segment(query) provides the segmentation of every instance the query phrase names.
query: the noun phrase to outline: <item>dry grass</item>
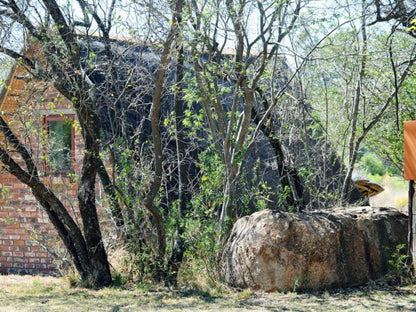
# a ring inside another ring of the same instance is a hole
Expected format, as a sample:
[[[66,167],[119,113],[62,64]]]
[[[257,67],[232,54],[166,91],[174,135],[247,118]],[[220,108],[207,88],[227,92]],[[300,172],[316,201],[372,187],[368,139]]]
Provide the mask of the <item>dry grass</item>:
[[[416,288],[411,287],[396,289],[391,288],[385,289],[376,286],[330,292],[295,294],[297,293],[265,293],[248,291],[238,292],[225,292],[221,295],[213,296],[206,292],[187,290],[173,290],[163,289],[147,291],[143,289],[127,290],[116,288],[107,288],[95,291],[86,289],[70,288],[67,282],[63,279],[49,277],[8,275],[10,276],[0,276],[0,311],[43,311],[68,311],[72,312],[89,311],[123,312],[128,311],[271,311],[384,311],[416,311]]]
[[[402,178],[398,177],[392,177],[387,175],[383,177],[379,177],[380,181],[376,181],[384,188],[384,191],[378,195],[370,198],[370,202],[371,206],[376,207],[390,207],[395,208],[406,214],[407,214],[408,194],[408,181],[406,181]]]

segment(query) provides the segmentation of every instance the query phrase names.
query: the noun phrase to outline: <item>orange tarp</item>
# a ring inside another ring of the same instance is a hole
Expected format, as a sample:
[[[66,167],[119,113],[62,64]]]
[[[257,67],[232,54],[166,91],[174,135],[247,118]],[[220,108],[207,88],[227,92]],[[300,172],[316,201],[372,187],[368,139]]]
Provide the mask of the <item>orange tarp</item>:
[[[416,121],[405,121],[404,124],[404,180],[416,180]]]

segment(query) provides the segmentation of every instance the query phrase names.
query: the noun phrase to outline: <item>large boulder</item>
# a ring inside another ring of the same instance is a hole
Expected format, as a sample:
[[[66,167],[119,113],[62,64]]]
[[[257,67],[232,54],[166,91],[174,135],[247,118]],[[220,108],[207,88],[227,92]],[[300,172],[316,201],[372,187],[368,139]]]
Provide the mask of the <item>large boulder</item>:
[[[397,245],[407,243],[407,216],[393,209],[381,208],[360,207],[336,210],[329,212],[290,213],[268,210],[264,210],[242,218],[237,221],[223,249],[221,261],[222,274],[228,284],[241,288],[261,289],[267,291],[280,291],[298,289],[323,289],[359,285],[371,280],[378,279],[387,273],[389,260]]]

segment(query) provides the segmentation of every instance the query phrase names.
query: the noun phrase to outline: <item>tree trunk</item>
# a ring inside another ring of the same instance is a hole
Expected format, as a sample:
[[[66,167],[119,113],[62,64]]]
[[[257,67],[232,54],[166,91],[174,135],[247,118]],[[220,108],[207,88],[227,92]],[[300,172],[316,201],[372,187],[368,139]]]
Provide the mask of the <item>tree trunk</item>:
[[[82,218],[84,234],[92,271],[93,285],[101,287],[111,285],[111,275],[107,256],[102,238],[97,212],[95,191],[96,179],[100,162],[99,151],[99,124],[98,117],[92,109],[93,105],[87,99],[84,104],[81,101],[77,111],[79,119],[83,121],[83,133],[85,150],[78,188],[78,197],[80,213]]]
[[[184,110],[183,89],[184,67],[184,50],[182,46],[178,52],[178,62],[176,68],[176,91],[174,100],[175,104],[176,147],[177,155],[178,181],[178,189],[179,201],[176,224],[175,225],[176,229],[172,253],[169,262],[170,267],[169,269],[171,276],[169,281],[176,286],[177,280],[177,276],[183,257],[185,250],[185,243],[183,235],[185,231],[184,223],[182,221],[190,199],[190,194],[188,188],[188,170],[186,162],[186,146],[183,119],[184,121]],[[181,23],[181,17],[177,22]]]
[[[367,37],[366,28],[365,7],[365,3],[363,0],[362,7],[363,14],[361,18],[362,20],[361,28],[362,42],[361,41],[362,46],[360,52],[362,56],[361,60],[359,73],[357,83],[355,89],[355,93],[353,101],[353,109],[351,117],[351,130],[348,147],[349,148],[348,165],[347,173],[344,179],[342,190],[342,198],[348,201],[350,194],[351,185],[352,179],[352,173],[354,169],[358,154],[359,148],[359,143],[355,141],[357,135],[358,127],[358,118],[362,94],[362,87],[366,73],[367,55]]]
[[[222,241],[227,235],[230,229],[230,225],[232,224],[232,219],[234,216],[234,210],[233,206],[235,203],[236,185],[235,181],[236,181],[235,167],[231,164],[229,162],[226,166],[226,174],[224,183],[223,194],[223,202],[220,215],[219,222],[219,228],[220,232],[219,239],[221,244]]]
[[[280,178],[280,184],[283,190],[289,187],[290,191],[285,199],[287,203],[288,207],[292,207],[296,209],[296,211],[301,212],[307,204],[309,200],[309,195],[308,191],[304,186],[302,179],[295,168],[288,167],[285,163],[285,157],[281,143],[277,137],[276,133],[275,133],[273,120],[269,116],[269,121],[266,123],[260,123],[259,115],[253,105],[252,111],[253,110],[252,114],[254,122],[258,125],[260,124],[260,129],[268,140],[276,155],[277,170]],[[268,107],[267,101],[263,96],[263,92],[258,88],[257,91],[263,99],[263,104],[267,110]]]
[[[23,158],[30,173],[24,170],[8,155],[6,150],[0,147],[0,160],[5,166],[6,170],[17,178],[29,187],[37,200],[45,210],[72,258],[75,266],[85,284],[95,287],[108,286],[111,282],[111,276],[99,229],[98,218],[96,213],[95,200],[95,175],[89,176],[92,171],[87,170],[83,170],[84,175],[81,176],[80,187],[80,210],[82,218],[87,221],[84,225],[84,236],[79,228],[59,199],[55,195],[52,191],[45,186],[39,179],[37,169],[29,153],[26,149],[20,142],[2,118],[0,118],[0,128],[6,138],[14,148]],[[93,161],[89,158],[92,154],[87,152],[84,159],[84,163]],[[87,165],[86,168],[91,167]]]
[[[100,158],[99,163],[98,173],[106,194],[109,198],[109,203],[112,217],[117,227],[117,232],[122,232],[122,228],[123,228],[125,224],[120,205],[117,199],[117,196],[115,188],[110,178],[103,162]]]

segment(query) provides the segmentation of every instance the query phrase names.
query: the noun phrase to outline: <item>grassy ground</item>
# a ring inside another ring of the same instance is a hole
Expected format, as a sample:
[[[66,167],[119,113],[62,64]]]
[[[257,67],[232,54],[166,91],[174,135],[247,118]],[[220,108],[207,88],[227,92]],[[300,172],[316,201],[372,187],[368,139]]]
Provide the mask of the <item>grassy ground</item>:
[[[69,287],[67,282],[63,279],[48,277],[37,277],[8,275],[10,276],[0,276],[0,311],[10,312],[15,311],[57,311],[61,312],[94,311],[119,312],[132,311],[293,311],[416,311],[416,287],[388,288],[388,289],[375,285],[352,289],[327,292],[298,294],[294,293],[266,293],[246,291],[227,291],[220,295],[213,295],[205,292],[188,290],[173,290],[163,289],[148,291],[142,289],[130,290],[124,290],[117,288],[107,288],[99,290],[91,290]]]

